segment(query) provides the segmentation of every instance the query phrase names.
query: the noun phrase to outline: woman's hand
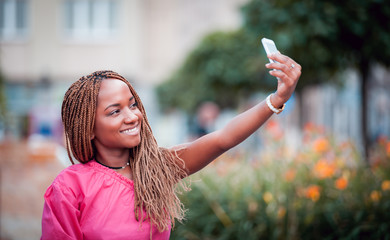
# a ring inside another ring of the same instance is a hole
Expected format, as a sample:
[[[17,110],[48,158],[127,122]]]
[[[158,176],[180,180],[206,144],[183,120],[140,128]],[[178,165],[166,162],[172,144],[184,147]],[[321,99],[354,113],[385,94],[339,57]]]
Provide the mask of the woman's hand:
[[[271,69],[270,75],[277,77],[278,81],[277,91],[271,96],[271,100],[272,104],[276,107],[281,107],[291,96],[294,91],[299,78],[301,74],[301,66],[292,59],[280,53],[272,54],[267,57],[278,62],[266,64],[266,68]]]

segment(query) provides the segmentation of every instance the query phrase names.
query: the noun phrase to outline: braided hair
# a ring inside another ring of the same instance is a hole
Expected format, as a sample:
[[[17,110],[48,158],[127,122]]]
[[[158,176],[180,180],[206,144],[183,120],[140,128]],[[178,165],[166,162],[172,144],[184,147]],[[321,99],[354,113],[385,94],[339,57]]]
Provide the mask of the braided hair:
[[[176,183],[180,183],[183,188],[188,189],[183,181],[179,181],[187,176],[184,161],[167,149],[159,147],[147,119],[145,110],[141,101],[138,95],[132,86],[126,79],[115,72],[111,71],[97,71],[89,75],[82,77],[77,81],[72,84],[65,94],[62,106],[62,117],[65,133],[66,147],[70,161],[74,164],[72,156],[81,163],[85,163],[93,159],[96,151],[91,138],[93,132],[96,112],[98,95],[101,83],[104,80],[117,79],[125,82],[128,86],[137,103],[144,120],[141,123],[141,140],[140,144],[130,150],[130,164],[133,177],[135,198],[135,217],[141,224],[145,220],[156,226],[160,232],[168,230],[170,226],[174,227],[175,219],[181,222],[184,218],[185,210],[177,195]]]

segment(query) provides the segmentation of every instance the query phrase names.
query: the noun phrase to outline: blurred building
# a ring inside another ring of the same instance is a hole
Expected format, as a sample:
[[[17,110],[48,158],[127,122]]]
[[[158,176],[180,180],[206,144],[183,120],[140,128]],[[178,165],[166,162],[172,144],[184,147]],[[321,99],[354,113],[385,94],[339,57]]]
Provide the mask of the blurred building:
[[[5,91],[7,103],[7,119],[0,115],[0,141],[8,136],[24,137],[36,133],[61,140],[61,128],[59,108],[64,93],[70,84],[80,77],[96,70],[111,69],[120,73],[134,84],[143,100],[156,135],[161,139],[163,144],[173,144],[184,132],[176,126],[183,124],[183,116],[157,116],[158,110],[152,87],[166,79],[181,63],[189,52],[205,34],[218,30],[236,29],[241,23],[240,7],[249,0],[113,0],[0,0],[0,72],[5,80]],[[358,76],[351,72],[344,90],[338,90],[330,86],[315,86],[305,90],[301,99],[303,108],[302,116],[291,116],[293,126],[297,126],[299,121],[308,121],[325,126],[344,138],[360,139],[360,89]],[[373,139],[381,135],[390,136],[390,110],[386,107],[390,101],[388,71],[378,66],[371,76],[369,114],[369,129]],[[298,115],[296,109],[291,115]]]
[[[68,86],[80,77],[96,70],[110,69],[119,72],[137,87],[151,115],[156,111],[151,87],[167,78],[195,45],[202,36],[211,31],[235,29],[241,24],[239,8],[246,0],[166,0],[162,1],[156,0],[0,0],[0,70],[5,81],[5,91],[7,103],[7,122],[0,120],[0,140],[8,136],[20,137],[35,133],[60,137],[59,110],[63,95]]]

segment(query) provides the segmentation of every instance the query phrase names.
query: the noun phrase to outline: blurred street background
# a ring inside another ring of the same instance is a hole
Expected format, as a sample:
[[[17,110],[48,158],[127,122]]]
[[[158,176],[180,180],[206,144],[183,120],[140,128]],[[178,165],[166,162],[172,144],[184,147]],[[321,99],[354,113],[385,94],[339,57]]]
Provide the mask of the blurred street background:
[[[189,211],[188,220],[173,231],[172,239],[360,239],[390,239],[390,223],[390,209],[390,15],[390,4],[386,1],[347,0],[342,2],[314,0],[297,1],[289,0],[47,0],[0,0],[0,240],[40,239],[44,192],[60,171],[70,165],[64,145],[60,109],[65,90],[77,79],[96,70],[114,70],[128,79],[135,87],[143,101],[155,136],[160,145],[167,147],[193,139],[221,127],[233,116],[265,98],[276,89],[276,81],[264,66],[268,61],[260,41],[264,37],[273,39],[280,51],[296,60],[304,68],[296,92],[288,102],[284,112],[271,118],[266,125],[238,147],[223,155],[206,169],[194,177],[193,190],[181,196]]]

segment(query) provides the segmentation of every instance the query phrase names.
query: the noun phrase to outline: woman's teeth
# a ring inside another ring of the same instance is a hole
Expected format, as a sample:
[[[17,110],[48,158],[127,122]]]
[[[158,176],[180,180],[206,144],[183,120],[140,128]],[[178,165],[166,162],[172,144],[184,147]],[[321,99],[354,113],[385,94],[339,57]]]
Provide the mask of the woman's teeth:
[[[129,129],[122,131],[122,133],[130,134],[136,132],[137,131],[137,127],[133,127],[135,128]]]

